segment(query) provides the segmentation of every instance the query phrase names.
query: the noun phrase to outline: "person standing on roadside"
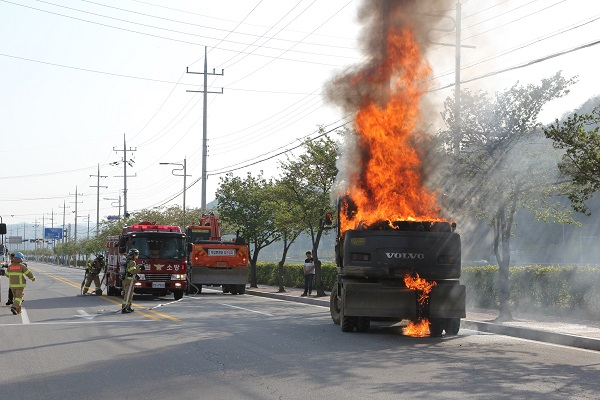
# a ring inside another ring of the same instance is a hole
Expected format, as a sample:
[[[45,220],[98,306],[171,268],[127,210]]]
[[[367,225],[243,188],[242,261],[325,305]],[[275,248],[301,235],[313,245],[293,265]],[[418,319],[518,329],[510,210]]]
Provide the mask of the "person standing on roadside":
[[[12,313],[16,315],[21,313],[21,305],[26,285],[25,277],[29,278],[32,282],[35,281],[35,277],[25,264],[21,263],[25,258],[21,252],[15,253],[5,274],[9,279],[9,286],[12,291],[14,304],[12,304],[11,309]]]
[[[124,292],[121,311],[123,314],[130,313],[134,311],[131,307],[132,300],[134,289],[133,291],[133,286],[135,282],[137,274],[141,273],[141,268],[138,267],[136,261],[139,256],[139,251],[133,248],[129,250],[127,257],[127,261],[125,267],[125,277],[123,280],[123,290]]]
[[[315,273],[315,268],[314,261],[312,257],[312,253],[309,251],[307,251],[303,269],[304,273],[304,278],[305,282],[304,291],[302,295],[303,297],[312,294],[313,280]]]

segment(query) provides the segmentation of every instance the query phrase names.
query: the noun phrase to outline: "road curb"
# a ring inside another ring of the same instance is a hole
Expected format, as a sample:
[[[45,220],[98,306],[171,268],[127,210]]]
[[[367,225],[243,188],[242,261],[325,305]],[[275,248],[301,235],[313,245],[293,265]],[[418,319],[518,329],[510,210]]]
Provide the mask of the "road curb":
[[[600,351],[600,340],[596,339],[567,334],[557,333],[527,328],[515,327],[478,321],[466,320],[461,320],[461,327],[468,329],[476,330],[482,332],[492,333],[525,339],[585,349]]]
[[[591,350],[600,351],[600,340],[591,338],[567,334],[557,333],[534,329],[508,326],[500,324],[461,319],[461,328],[469,329],[487,333],[491,333],[554,344]],[[258,291],[259,290],[246,289],[246,294],[288,301],[329,307],[329,297],[324,297],[317,298],[311,297],[299,297],[284,293],[277,293]]]
[[[248,294],[263,297],[273,298],[281,300],[298,302],[301,303],[316,305],[329,307],[329,296],[316,298],[314,297],[301,297],[291,296],[290,294],[282,293],[276,293],[257,291],[250,289],[246,289],[245,293]]]

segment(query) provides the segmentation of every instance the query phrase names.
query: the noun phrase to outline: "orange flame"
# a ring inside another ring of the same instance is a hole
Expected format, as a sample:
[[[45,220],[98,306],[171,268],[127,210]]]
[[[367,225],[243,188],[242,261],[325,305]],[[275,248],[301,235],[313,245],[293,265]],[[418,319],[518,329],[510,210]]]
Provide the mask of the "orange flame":
[[[435,281],[429,282],[423,278],[420,278],[418,274],[414,274],[417,276],[414,278],[408,274],[404,276],[404,281],[408,289],[414,290],[418,292],[418,296],[417,299],[419,304],[421,305],[425,304],[433,287],[434,287],[438,284]]]
[[[378,66],[353,77],[351,84],[357,85],[366,83],[374,85],[384,91],[385,104],[368,96],[363,98],[355,119],[355,127],[360,154],[358,173],[349,178],[347,193],[356,205],[357,212],[350,216],[344,214],[340,216],[341,231],[356,228],[360,225],[369,225],[380,220],[401,221],[442,221],[434,192],[424,186],[421,174],[421,162],[416,145],[425,133],[418,131],[420,98],[429,88],[423,83],[432,70],[424,58],[410,26],[400,29],[390,27],[388,31],[385,55]]]
[[[404,276],[404,281],[408,289],[413,290],[417,292],[417,299],[418,303],[421,308],[427,301],[432,290],[438,283],[434,281],[430,282],[422,278],[416,273],[414,278],[408,274]],[[421,337],[427,336],[430,334],[429,327],[429,323],[428,319],[419,317],[416,321],[411,321],[403,330],[403,334],[408,335],[406,336]]]
[[[430,335],[429,326],[429,322],[427,319],[415,321],[411,321],[407,326],[402,329],[403,334],[407,336],[418,337],[424,337]]]

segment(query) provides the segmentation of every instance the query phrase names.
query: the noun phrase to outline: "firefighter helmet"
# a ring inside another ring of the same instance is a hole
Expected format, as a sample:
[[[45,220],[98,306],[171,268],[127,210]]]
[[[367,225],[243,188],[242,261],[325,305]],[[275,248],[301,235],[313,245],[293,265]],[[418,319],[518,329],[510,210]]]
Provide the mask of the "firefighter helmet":
[[[18,252],[14,254],[14,258],[18,258],[22,260],[26,259],[25,258],[25,256],[20,252]]]
[[[96,257],[96,259],[102,260],[104,259],[104,255],[100,253],[98,253]]]
[[[138,250],[134,248],[133,248],[129,250],[128,255],[130,257],[139,256],[139,250]]]

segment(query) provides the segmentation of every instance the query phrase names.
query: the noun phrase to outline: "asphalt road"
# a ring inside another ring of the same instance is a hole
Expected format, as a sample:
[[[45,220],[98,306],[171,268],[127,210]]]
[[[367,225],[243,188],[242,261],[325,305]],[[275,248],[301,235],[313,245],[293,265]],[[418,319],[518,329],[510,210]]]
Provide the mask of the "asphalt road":
[[[431,338],[403,337],[400,327],[374,322],[369,333],[343,333],[331,320],[326,307],[246,295],[226,295],[206,288],[200,296],[187,296],[175,303],[172,298],[134,297],[135,314],[108,313],[119,309],[120,299],[112,297],[77,296],[84,271],[42,264],[30,263],[37,280],[27,286],[23,314],[15,317],[5,305],[0,306],[0,399],[75,399],[85,397],[104,399],[382,399],[417,398],[596,399],[600,388],[600,352],[553,345],[463,329],[457,337]],[[2,280],[2,305],[6,301],[7,279]]]

